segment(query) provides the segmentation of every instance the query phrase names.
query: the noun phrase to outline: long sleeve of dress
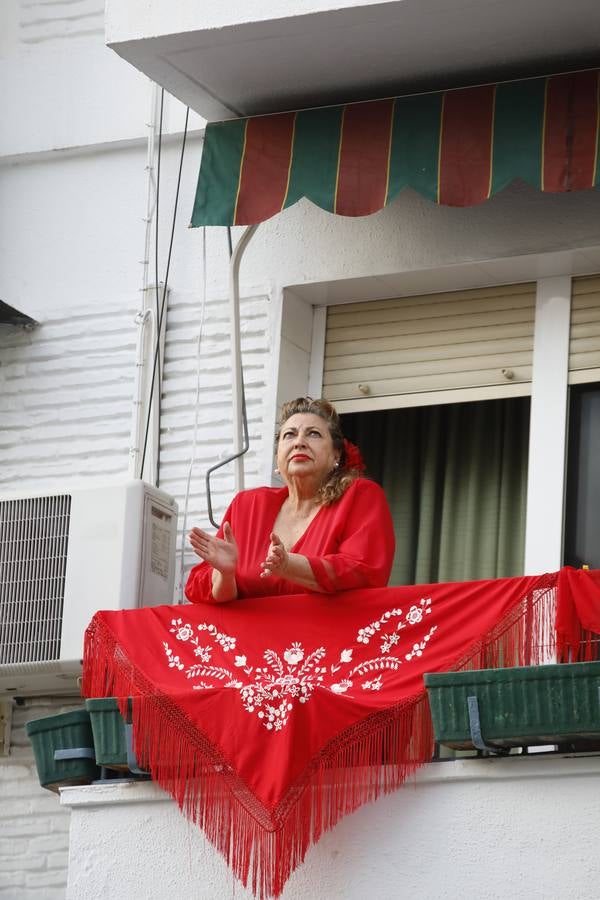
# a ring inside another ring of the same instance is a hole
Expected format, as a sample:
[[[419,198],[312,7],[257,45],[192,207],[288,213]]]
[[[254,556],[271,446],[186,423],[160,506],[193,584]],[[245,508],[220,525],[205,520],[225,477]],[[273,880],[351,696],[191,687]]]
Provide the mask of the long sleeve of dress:
[[[387,585],[393,561],[395,546],[393,523],[383,490],[375,483],[361,479],[352,485],[352,501],[339,510],[341,520],[338,546],[335,551],[318,555],[306,554],[315,578],[324,591],[331,592],[366,587],[382,587]]]
[[[355,588],[386,586],[392,566],[395,542],[392,519],[383,490],[374,482],[360,478],[351,484],[340,500],[320,510],[290,552],[305,556],[322,591],[333,592]],[[242,492],[235,497],[222,522],[229,521],[238,546],[238,562],[236,577],[239,598],[272,594],[306,593],[307,588],[283,578],[260,578],[260,565],[266,557],[275,519],[287,495],[287,488],[260,488]],[[190,602],[215,603],[212,593],[212,566],[202,562],[191,570],[184,593]],[[217,536],[222,537],[222,525]]]
[[[206,562],[202,562],[192,568],[188,577],[185,587],[185,594],[187,599],[193,603],[217,603],[212,593],[212,581],[213,567]],[[234,500],[227,510],[220,526],[217,532],[217,537],[223,538],[223,527],[226,521],[231,522],[232,509],[237,500]]]

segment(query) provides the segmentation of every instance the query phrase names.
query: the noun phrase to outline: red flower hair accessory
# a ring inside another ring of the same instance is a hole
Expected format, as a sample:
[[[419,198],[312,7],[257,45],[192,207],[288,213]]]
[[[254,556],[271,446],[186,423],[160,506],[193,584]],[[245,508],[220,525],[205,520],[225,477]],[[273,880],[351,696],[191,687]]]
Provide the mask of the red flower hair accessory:
[[[357,470],[362,473],[367,469],[358,447],[345,438],[344,439],[344,456],[345,454],[344,468]]]

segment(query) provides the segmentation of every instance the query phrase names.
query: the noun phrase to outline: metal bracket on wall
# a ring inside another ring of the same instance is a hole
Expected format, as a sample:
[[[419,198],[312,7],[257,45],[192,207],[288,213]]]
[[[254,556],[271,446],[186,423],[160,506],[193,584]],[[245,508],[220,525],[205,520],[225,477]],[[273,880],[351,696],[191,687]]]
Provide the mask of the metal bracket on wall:
[[[11,698],[0,701],[0,756],[9,756],[10,748],[13,708],[14,702]]]
[[[467,701],[470,733],[473,744],[478,750],[484,750],[495,755],[509,755],[510,749],[501,746],[487,743],[484,739],[482,734],[478,700],[477,696],[468,696]]]
[[[133,731],[132,724],[126,722],[125,727],[125,732],[127,752],[127,764],[130,772],[135,775],[142,776],[149,776],[149,772],[141,769],[138,765],[137,759],[133,749]]]
[[[54,751],[54,761],[65,761],[77,759],[91,759],[95,760],[95,749],[92,747],[84,747],[78,748],[58,749]]]

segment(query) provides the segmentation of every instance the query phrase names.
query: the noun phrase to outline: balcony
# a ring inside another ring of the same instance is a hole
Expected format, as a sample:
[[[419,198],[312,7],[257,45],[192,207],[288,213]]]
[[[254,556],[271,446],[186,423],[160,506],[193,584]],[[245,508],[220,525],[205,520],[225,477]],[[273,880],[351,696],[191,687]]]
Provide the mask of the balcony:
[[[430,764],[415,775],[416,783],[361,809],[323,836],[285,887],[281,900],[304,900],[308,897],[359,899],[367,897],[412,897],[427,900],[443,897],[467,900],[496,897],[560,898],[574,900],[598,896],[597,870],[591,862],[597,855],[595,830],[590,824],[597,820],[600,756],[570,758],[553,755],[534,755],[492,759],[466,759]],[[200,833],[181,816],[174,802],[152,782],[74,787],[61,791],[61,804],[72,809],[67,896],[86,900],[98,897],[143,897],[153,900],[174,896],[179,900],[209,900],[234,896],[240,900],[252,900],[252,894],[235,881],[225,862]]]
[[[230,3],[157,0],[106,0],[106,40],[117,53],[207,119],[216,120],[428,90],[544,74],[597,65],[597,38],[600,28],[600,5],[594,0],[530,2],[485,0],[382,0],[334,0],[249,0]]]

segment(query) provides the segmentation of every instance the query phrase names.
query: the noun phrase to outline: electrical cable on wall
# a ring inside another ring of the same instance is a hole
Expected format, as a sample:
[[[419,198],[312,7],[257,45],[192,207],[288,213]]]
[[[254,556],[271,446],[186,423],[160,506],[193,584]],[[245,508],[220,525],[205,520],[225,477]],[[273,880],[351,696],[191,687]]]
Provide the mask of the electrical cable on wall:
[[[186,112],[171,230],[165,277],[160,301],[159,263],[160,185],[164,99],[164,88],[160,96],[157,166],[155,189],[155,246],[156,334],[148,408],[144,432],[143,448],[138,477],[142,477],[147,453],[153,402],[158,375],[158,385],[161,385],[160,358],[160,339],[167,300],[168,282],[173,245],[189,119],[189,106]],[[200,323],[197,352],[197,373],[194,430],[190,463],[186,484],[181,534],[179,602],[183,602],[183,579],[188,506],[197,444],[200,384],[200,352],[203,333],[206,301],[206,233],[203,227],[202,254],[203,278]],[[241,374],[242,393],[243,445],[241,451],[222,460],[206,472],[206,485],[208,516],[214,527],[219,527],[213,516],[210,486],[210,477],[213,472],[245,454],[249,448],[249,436],[243,370]],[[228,248],[230,260],[233,252],[231,230],[228,226],[227,231]],[[159,441],[155,478],[158,487],[159,481],[160,445]],[[157,399],[160,422],[160,395]]]
[[[184,601],[185,542],[187,531],[187,518],[192,474],[196,460],[195,456],[197,445],[200,399],[201,375],[201,351],[204,326],[207,291],[206,260],[206,226],[202,226],[202,288],[200,310],[200,320],[196,353],[196,382],[194,428],[192,442],[192,451],[187,475],[182,518],[180,546],[180,567],[178,591],[179,595],[178,601],[181,605]]]
[[[187,137],[189,114],[189,107],[187,107],[186,112],[179,166],[167,261],[165,276],[162,293],[162,297],[156,330],[156,338],[152,369],[152,376],[149,397],[148,411],[145,428],[143,450],[139,473],[140,478],[143,472],[146,454],[152,408],[152,403],[156,381],[157,365],[160,354],[160,338],[166,305],[168,282],[172,253],[182,174],[183,163]],[[157,170],[156,223],[156,231],[158,234],[159,222],[159,183]],[[160,459],[160,435],[157,450],[157,460]],[[156,487],[159,482],[157,462]],[[159,132],[159,152],[160,154],[161,138]],[[158,256],[158,244],[156,240],[156,253]],[[162,132],[162,116],[159,130]],[[156,260],[156,272],[158,272],[158,264]],[[159,381],[159,394],[160,392],[160,379]]]
[[[163,117],[164,103],[164,88],[160,90],[160,104],[158,138],[157,166],[156,175],[156,200],[155,241],[155,320],[158,325],[156,333],[156,344],[160,344],[161,325],[160,306],[159,272],[159,217],[160,181],[162,150]],[[161,391],[159,386],[156,398],[157,409],[156,415],[159,426],[159,432],[158,445],[156,449],[156,462],[155,477],[156,487],[159,483],[160,461],[160,424],[161,402]],[[162,385],[160,352],[155,355],[158,380],[158,385]],[[152,406],[152,395],[154,383],[152,383],[150,394],[149,413]],[[146,434],[148,433],[149,422],[148,424]]]
[[[180,549],[179,603],[185,603],[184,593],[185,541],[187,530],[187,516],[193,469],[195,464],[195,455],[197,443],[200,391],[200,370],[201,346],[204,322],[206,299],[206,238],[205,227],[203,227],[202,249],[203,259],[203,275],[200,326],[197,349],[196,390],[194,430],[192,444],[192,453],[189,466],[184,499],[184,509],[182,519]],[[206,474],[206,491],[208,518],[215,528],[219,527],[213,515],[210,485],[210,477],[212,472],[234,460],[248,451],[249,447],[249,435],[243,376],[242,369],[242,412],[244,435],[244,443],[241,451],[220,461],[209,469]],[[231,260],[232,250],[231,228],[227,227],[227,232],[229,256]]]

